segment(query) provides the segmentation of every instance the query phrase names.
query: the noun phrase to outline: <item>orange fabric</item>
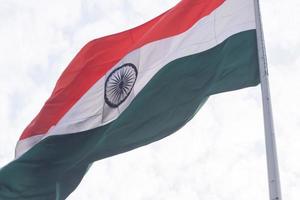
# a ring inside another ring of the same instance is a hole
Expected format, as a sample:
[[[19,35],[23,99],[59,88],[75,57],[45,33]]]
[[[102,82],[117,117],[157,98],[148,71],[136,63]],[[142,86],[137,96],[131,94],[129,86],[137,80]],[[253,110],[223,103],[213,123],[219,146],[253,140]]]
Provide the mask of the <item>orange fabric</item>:
[[[184,32],[190,28],[198,21],[209,14],[223,3],[226,0],[183,0],[174,7],[161,15],[142,25],[132,29],[119,33],[93,40],[83,47],[62,74],[57,83],[52,94],[39,113],[28,126],[21,135],[20,140],[36,135],[44,134],[63,117],[66,112],[79,100],[81,96],[85,94],[89,88],[123,58],[126,54],[147,44],[154,41],[170,37]]]

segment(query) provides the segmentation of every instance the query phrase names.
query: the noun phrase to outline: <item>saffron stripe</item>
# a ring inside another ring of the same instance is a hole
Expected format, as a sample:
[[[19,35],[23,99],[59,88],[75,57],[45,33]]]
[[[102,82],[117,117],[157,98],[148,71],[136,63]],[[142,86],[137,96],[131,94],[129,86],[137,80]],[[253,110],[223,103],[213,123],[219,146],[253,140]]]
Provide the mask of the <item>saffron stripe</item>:
[[[71,108],[90,87],[127,54],[133,50],[139,48],[148,43],[158,40],[176,35],[187,30],[199,20],[209,14],[224,2],[224,0],[183,0],[173,8],[156,18],[140,26],[130,30],[116,34],[91,41],[80,51],[60,77],[52,94],[38,114],[21,135],[20,139],[24,139],[36,135],[44,134],[63,117],[66,112]]]

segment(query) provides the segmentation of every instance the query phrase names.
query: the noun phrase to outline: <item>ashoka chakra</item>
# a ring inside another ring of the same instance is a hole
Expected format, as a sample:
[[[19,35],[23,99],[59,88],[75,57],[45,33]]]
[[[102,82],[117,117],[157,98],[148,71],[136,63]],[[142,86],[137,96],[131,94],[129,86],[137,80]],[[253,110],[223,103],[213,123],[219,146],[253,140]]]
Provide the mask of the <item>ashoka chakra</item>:
[[[117,68],[110,73],[106,80],[105,85],[105,102],[111,107],[117,107],[125,101],[131,92],[137,78],[138,73],[137,70],[136,66],[130,63],[127,63]]]

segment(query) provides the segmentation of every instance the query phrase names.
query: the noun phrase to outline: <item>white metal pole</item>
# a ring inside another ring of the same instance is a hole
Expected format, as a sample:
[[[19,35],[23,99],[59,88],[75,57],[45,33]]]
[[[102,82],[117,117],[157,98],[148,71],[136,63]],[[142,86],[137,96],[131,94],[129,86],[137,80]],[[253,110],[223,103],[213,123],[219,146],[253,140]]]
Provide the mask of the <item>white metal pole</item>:
[[[271,102],[269,85],[268,72],[268,67],[265,47],[264,40],[260,11],[259,0],[254,0],[255,13],[256,23],[257,41],[259,61],[260,76],[262,97],[264,122],[265,138],[266,151],[268,172],[268,177],[270,200],[282,200],[281,193],[280,181],[278,164],[275,138],[273,120]]]

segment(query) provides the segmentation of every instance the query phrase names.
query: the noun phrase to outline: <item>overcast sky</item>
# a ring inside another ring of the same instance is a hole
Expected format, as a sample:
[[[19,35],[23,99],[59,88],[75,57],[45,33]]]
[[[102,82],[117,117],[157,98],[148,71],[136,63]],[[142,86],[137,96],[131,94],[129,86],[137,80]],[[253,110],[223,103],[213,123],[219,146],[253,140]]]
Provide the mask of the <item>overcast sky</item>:
[[[196,200],[200,199],[211,200],[268,200],[267,177],[260,87],[255,87],[212,96],[191,122],[182,129],[166,139],[121,155],[96,162],[87,174],[80,185],[67,200],[128,200],[164,200],[168,199],[179,200]],[[178,0],[55,0],[48,1],[31,0],[0,0],[0,161],[0,167],[6,164],[13,159],[15,145],[21,132],[37,113],[50,94],[59,75],[83,45],[89,40],[136,26],[156,16],[176,4]],[[283,196],[283,200],[299,200],[300,190],[300,119],[300,2],[296,0],[261,0],[263,20],[269,65],[271,92],[272,98]]]

